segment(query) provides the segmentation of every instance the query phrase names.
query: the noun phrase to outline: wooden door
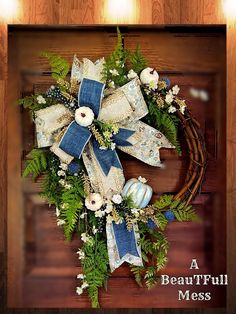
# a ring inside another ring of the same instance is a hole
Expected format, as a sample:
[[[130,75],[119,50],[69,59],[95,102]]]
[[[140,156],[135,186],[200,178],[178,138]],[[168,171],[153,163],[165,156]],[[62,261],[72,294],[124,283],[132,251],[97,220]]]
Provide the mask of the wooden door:
[[[102,56],[109,56],[116,42],[115,28],[82,28],[74,27],[66,29],[30,29],[13,27],[9,32],[8,137],[9,142],[8,149],[8,302],[10,307],[58,307],[79,308],[90,307],[86,296],[78,297],[75,293],[76,275],[81,271],[76,253],[79,243],[75,236],[71,243],[65,243],[62,230],[56,226],[55,210],[49,208],[39,196],[41,180],[34,183],[20,178],[22,159],[35,143],[33,124],[26,112],[14,104],[19,96],[46,89],[52,82],[47,62],[38,56],[41,51],[50,51],[61,55],[71,62],[75,53],[79,58],[88,57],[93,61]],[[203,219],[203,224],[170,222],[166,232],[171,244],[168,266],[161,273],[173,276],[181,276],[206,273],[213,274],[224,273],[225,267],[225,127],[225,29],[220,27],[195,28],[191,27],[142,28],[126,27],[124,31],[124,46],[133,50],[138,42],[144,55],[162,76],[168,76],[173,84],[178,84],[181,88],[181,94],[201,124],[206,141],[208,154],[208,165],[201,191],[194,201],[194,205]],[[149,291],[136,286],[128,267],[125,265],[114,272],[108,283],[108,292],[101,291],[101,306],[107,308],[209,307],[225,305],[225,287],[192,287],[164,286],[160,285]],[[126,179],[141,175],[147,178],[156,195],[166,192],[176,193],[183,183],[188,164],[188,154],[185,149],[185,144],[182,139],[183,156],[178,157],[174,151],[161,150],[161,158],[165,163],[166,169],[154,169],[121,153]],[[212,298],[209,302],[195,301],[178,301],[178,289],[184,290],[188,289],[192,292],[211,291]],[[204,102],[199,98],[193,98],[190,93],[190,86],[208,92],[209,100]],[[192,258],[197,258],[200,269],[194,272],[189,269]]]

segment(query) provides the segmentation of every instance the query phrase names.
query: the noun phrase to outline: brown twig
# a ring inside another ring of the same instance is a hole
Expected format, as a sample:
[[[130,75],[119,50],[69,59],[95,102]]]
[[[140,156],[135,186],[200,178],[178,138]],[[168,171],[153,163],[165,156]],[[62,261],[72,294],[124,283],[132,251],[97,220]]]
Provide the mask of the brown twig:
[[[192,116],[189,110],[186,110],[185,115],[183,115],[178,111],[178,116],[182,123],[184,131],[184,135],[187,145],[189,153],[189,165],[184,185],[180,190],[174,197],[176,199],[180,198],[186,201],[186,207],[193,200],[197,193],[201,185],[204,176],[207,163],[207,156],[204,137],[201,131],[199,122],[194,118]]]

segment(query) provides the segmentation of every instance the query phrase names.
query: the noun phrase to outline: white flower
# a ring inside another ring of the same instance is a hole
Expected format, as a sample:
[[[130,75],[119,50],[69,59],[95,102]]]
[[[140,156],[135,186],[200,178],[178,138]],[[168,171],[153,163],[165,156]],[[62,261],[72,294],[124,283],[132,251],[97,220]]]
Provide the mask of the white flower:
[[[109,72],[114,76],[118,76],[119,74],[119,72],[115,69],[109,70]]]
[[[72,188],[71,187],[71,185],[69,184],[65,184],[65,188],[68,189]]]
[[[76,293],[79,295],[80,295],[84,292],[83,291],[82,287],[77,287],[76,289]]]
[[[90,240],[90,236],[85,233],[82,233],[81,236],[81,240],[86,243],[87,242]]]
[[[154,82],[158,83],[159,77],[159,76],[156,70],[152,68],[148,67],[149,68],[146,68],[142,71],[140,75],[140,79],[142,83],[143,84],[147,85],[151,83],[150,82],[154,81]]]
[[[60,169],[57,173],[58,176],[65,176],[66,175],[65,171],[61,170]]]
[[[182,105],[179,109],[180,112],[184,115],[186,107],[186,105]]]
[[[153,80],[149,83],[149,88],[152,90],[156,90],[158,86],[158,82],[157,82]]]
[[[77,277],[77,279],[84,279],[85,277],[85,275],[83,274],[78,274]]]
[[[167,104],[171,104],[174,99],[174,97],[171,91],[169,91],[169,93],[165,96],[165,100]]]
[[[85,289],[89,286],[87,282],[85,281],[84,281],[81,287],[83,289]]]
[[[173,95],[177,95],[179,93],[180,89],[178,85],[176,85],[172,87],[172,91]]]
[[[108,200],[106,207],[105,212],[108,214],[112,212],[113,206],[111,202],[109,201]]]
[[[111,224],[113,221],[113,217],[111,215],[107,215],[106,219],[108,224]]]
[[[42,95],[38,95],[37,98],[37,102],[40,104],[46,104],[46,100],[45,99]]]
[[[100,146],[99,149],[102,150],[107,150],[107,147],[103,146]]]
[[[85,212],[81,214],[80,217],[82,219],[84,219],[87,214],[86,212]]]
[[[132,208],[131,210],[132,214],[134,214],[137,218],[139,215],[140,209],[136,208]]]
[[[105,215],[105,211],[99,210],[98,209],[95,213],[95,217],[100,218],[104,216]]]
[[[128,76],[128,79],[132,79],[138,76],[136,72],[132,69],[128,72],[127,78]]]
[[[60,168],[65,171],[68,169],[68,165],[65,163],[61,163],[59,167]]]
[[[168,109],[169,114],[170,113],[172,113],[176,112],[177,109],[175,109],[177,108],[171,105]]]
[[[103,200],[102,196],[98,193],[92,193],[88,195],[85,200],[85,205],[88,209],[92,211],[96,211],[100,209],[103,204]]]
[[[114,81],[110,81],[108,84],[109,87],[111,88],[115,88],[115,86]]]
[[[61,226],[65,224],[66,223],[65,220],[61,219],[57,219],[57,226]]]
[[[116,144],[112,142],[111,145],[111,150],[115,150],[116,146]]]
[[[139,213],[139,208],[132,208],[131,211],[134,215],[135,214]]]
[[[89,107],[83,106],[77,109],[76,108],[75,115],[75,121],[80,125],[84,127],[91,125],[94,119],[94,114],[92,110]]]
[[[94,226],[93,225],[92,231],[94,235],[98,232],[98,229]]]
[[[85,254],[83,250],[80,249],[75,253],[79,255],[78,259],[81,260],[83,260],[85,258]]]
[[[119,194],[114,194],[112,197],[112,201],[116,204],[120,204],[121,203],[123,199],[121,195]]]
[[[139,176],[138,179],[139,181],[145,184],[147,181],[147,179],[141,176]]]
[[[56,216],[59,217],[60,213],[60,211],[58,207],[56,207]]]

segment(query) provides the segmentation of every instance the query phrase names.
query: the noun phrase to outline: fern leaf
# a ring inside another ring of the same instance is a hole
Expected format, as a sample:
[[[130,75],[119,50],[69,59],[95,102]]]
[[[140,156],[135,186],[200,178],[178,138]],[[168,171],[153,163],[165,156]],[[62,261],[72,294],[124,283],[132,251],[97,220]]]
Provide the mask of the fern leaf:
[[[32,175],[33,179],[36,179],[37,177],[45,172],[47,168],[47,160],[46,153],[41,149],[33,149],[27,156],[28,159],[26,160],[25,167],[23,171],[23,177],[28,177],[26,176]]]
[[[181,155],[181,148],[178,139],[178,125],[179,121],[177,117],[176,116],[172,114],[172,115],[165,111],[160,109],[155,103],[149,100],[147,103],[148,103],[149,110],[149,114],[146,119],[147,119],[147,121],[165,135],[168,140],[174,145],[176,150],[179,155]]]
[[[188,206],[181,209],[177,208],[178,209],[173,210],[173,214],[174,213],[177,220],[183,222],[181,221],[186,221],[201,222],[201,220],[199,216],[198,216],[196,212],[192,207],[191,205]]]
[[[131,271],[134,275],[135,280],[140,287],[143,287],[142,280],[142,273],[144,272],[145,268],[140,266],[136,266],[130,265],[130,269]]]
[[[154,207],[158,209],[163,209],[171,205],[173,199],[173,195],[164,194],[154,203]]]
[[[121,32],[120,31],[118,27],[117,29],[117,43],[114,51],[105,61],[103,76],[104,81],[108,81],[106,82],[113,81],[116,87],[117,86],[122,86],[128,82],[128,78],[127,77],[128,71],[125,65],[129,55],[129,51],[123,47],[122,36]]]
[[[147,62],[145,58],[143,56],[141,52],[141,50],[139,44],[136,48],[135,52],[132,54],[131,55],[129,59],[131,63],[132,67],[133,70],[138,74],[147,66]]]
[[[51,67],[52,75],[53,78],[57,80],[60,79],[64,79],[68,73],[70,68],[70,66],[68,62],[63,58],[55,54],[47,52],[44,52],[40,55],[43,57],[47,58]]]
[[[163,231],[166,227],[168,223],[168,221],[162,213],[158,212],[155,215],[155,221],[159,228]]]

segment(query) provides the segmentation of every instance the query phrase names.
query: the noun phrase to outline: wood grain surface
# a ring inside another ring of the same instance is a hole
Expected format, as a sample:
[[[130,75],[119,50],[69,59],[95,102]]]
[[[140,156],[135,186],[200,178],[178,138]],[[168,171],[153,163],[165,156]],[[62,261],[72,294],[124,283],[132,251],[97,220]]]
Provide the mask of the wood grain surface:
[[[185,314],[192,313],[213,313],[217,314],[228,313],[235,313],[236,289],[233,288],[236,281],[236,272],[235,265],[236,255],[235,240],[236,236],[235,231],[236,216],[234,208],[236,204],[235,195],[235,186],[236,182],[235,173],[235,155],[236,151],[235,142],[236,131],[235,112],[236,84],[236,48],[235,44],[236,30],[236,24],[224,18],[222,11],[222,0],[144,0],[136,1],[135,9],[135,13],[131,21],[123,20],[107,21],[103,7],[105,0],[27,0],[19,0],[19,15],[7,20],[0,21],[0,101],[1,113],[0,120],[1,134],[0,138],[1,156],[1,168],[0,193],[1,203],[0,228],[1,232],[0,243],[0,275],[1,273],[0,293],[1,313],[74,313],[115,313],[126,314],[140,313],[144,314],[159,313],[171,314],[174,313],[181,313]],[[6,130],[6,119],[5,115],[6,105],[5,97],[7,68],[7,38],[8,36],[7,25],[12,24],[46,24],[62,25],[85,24],[124,23],[129,23],[134,24],[210,24],[216,24],[227,23],[227,161],[227,192],[227,241],[228,245],[227,256],[228,266],[227,270],[230,277],[230,284],[227,291],[228,300],[227,309],[160,309],[143,309],[141,310],[133,309],[85,310],[72,309],[68,310],[52,309],[43,309],[19,310],[7,309],[6,282]]]

